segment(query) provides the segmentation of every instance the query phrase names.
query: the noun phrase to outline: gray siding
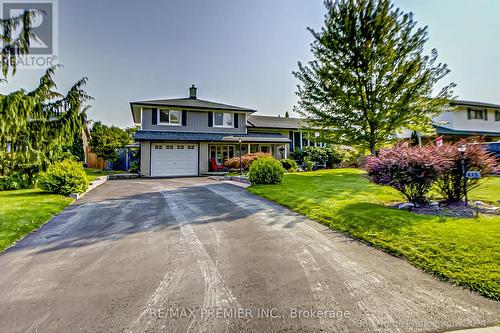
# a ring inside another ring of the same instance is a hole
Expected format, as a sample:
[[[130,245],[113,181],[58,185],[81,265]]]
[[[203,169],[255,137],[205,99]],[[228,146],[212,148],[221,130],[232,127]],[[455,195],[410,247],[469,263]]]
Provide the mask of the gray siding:
[[[215,133],[238,133],[242,134],[246,133],[246,113],[239,113],[238,122],[238,128],[232,128],[210,127],[208,125],[208,117],[207,112],[199,111],[187,111],[187,119],[186,126],[152,125],[152,110],[150,109],[144,108],[142,114],[142,130],[160,130],[176,132],[192,132]]]
[[[147,177],[150,176],[150,142],[146,142],[142,141],[144,142],[140,142],[140,174]]]

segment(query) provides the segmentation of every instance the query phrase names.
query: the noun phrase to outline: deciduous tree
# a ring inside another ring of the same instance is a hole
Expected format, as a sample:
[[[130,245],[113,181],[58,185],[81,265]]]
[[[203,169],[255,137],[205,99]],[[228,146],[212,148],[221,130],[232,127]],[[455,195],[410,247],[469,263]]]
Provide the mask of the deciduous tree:
[[[314,39],[310,48],[315,59],[306,64],[298,63],[298,71],[292,73],[301,81],[297,93],[299,100],[296,110],[307,118],[310,126],[332,130],[332,139],[339,143],[358,144],[369,148],[372,154],[383,145],[395,138],[395,134],[405,128],[427,132],[432,130],[431,119],[448,105],[454,84],[445,85],[437,94],[433,94],[436,84],[449,73],[448,65],[437,62],[437,50],[432,50],[429,55],[424,55],[424,47],[428,37],[427,27],[418,27],[411,13],[405,13],[391,4],[389,0],[325,0],[326,13],[323,27],[318,31],[308,28]]]

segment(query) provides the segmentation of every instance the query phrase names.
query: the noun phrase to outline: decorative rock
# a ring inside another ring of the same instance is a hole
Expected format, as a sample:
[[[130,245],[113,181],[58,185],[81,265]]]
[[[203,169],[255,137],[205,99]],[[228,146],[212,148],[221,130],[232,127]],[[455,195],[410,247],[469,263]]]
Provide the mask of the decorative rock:
[[[411,208],[415,207],[415,204],[411,203],[402,203],[398,205],[398,209],[406,209],[411,210]]]

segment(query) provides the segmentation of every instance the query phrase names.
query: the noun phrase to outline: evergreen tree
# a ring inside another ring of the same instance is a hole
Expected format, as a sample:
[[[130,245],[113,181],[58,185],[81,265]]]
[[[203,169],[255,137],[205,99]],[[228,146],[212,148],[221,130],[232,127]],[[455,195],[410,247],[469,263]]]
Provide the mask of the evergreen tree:
[[[287,110],[285,113],[285,118],[289,118],[289,114]]]
[[[85,102],[91,98],[82,89],[86,82],[86,77],[80,80],[64,95],[55,91],[56,85],[53,78],[56,67],[50,67],[41,78],[38,87],[31,91],[21,89],[6,95],[0,94],[0,175],[8,175],[15,172],[19,172],[31,179],[35,173],[46,168],[49,163],[61,156],[64,145],[71,145],[76,134],[81,132],[86,120],[86,109]],[[14,76],[16,69],[16,58],[29,52],[30,39],[33,38],[32,30],[32,21],[35,16],[44,14],[36,11],[26,11],[21,16],[0,21],[0,40],[4,43],[0,53],[2,58],[1,67],[5,82],[9,72]],[[22,30],[17,38],[12,38],[13,32],[17,29]]]
[[[297,93],[299,100],[296,110],[308,119],[309,125],[330,130],[331,138],[339,143],[356,144],[369,148],[372,154],[383,145],[395,138],[395,134],[405,128],[422,132],[432,131],[431,118],[443,110],[449,102],[454,84],[448,84],[433,97],[433,89],[436,83],[448,74],[449,70],[446,64],[437,63],[437,50],[432,50],[430,55],[423,55],[424,45],[428,38],[427,27],[417,28],[412,13],[403,13],[399,8],[395,9],[389,0],[326,0],[325,5],[327,12],[325,16],[324,26],[319,33],[308,27],[314,38],[311,44],[311,50],[315,59],[306,64],[298,63],[298,71],[292,73],[301,81]]]

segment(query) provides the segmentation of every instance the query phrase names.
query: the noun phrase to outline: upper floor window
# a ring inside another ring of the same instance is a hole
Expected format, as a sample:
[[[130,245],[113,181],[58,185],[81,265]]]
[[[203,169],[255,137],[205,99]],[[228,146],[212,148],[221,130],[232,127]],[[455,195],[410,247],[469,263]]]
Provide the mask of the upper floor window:
[[[495,111],[495,121],[500,121],[500,111]]]
[[[215,112],[213,113],[214,119],[214,126],[219,127],[234,127],[233,122],[233,115],[232,113],[224,112]]]
[[[468,119],[482,119],[487,120],[487,117],[486,110],[482,110],[468,109]]]
[[[181,123],[181,111],[177,110],[164,110],[160,109],[159,111],[158,109],[158,124],[176,125],[180,125]]]

